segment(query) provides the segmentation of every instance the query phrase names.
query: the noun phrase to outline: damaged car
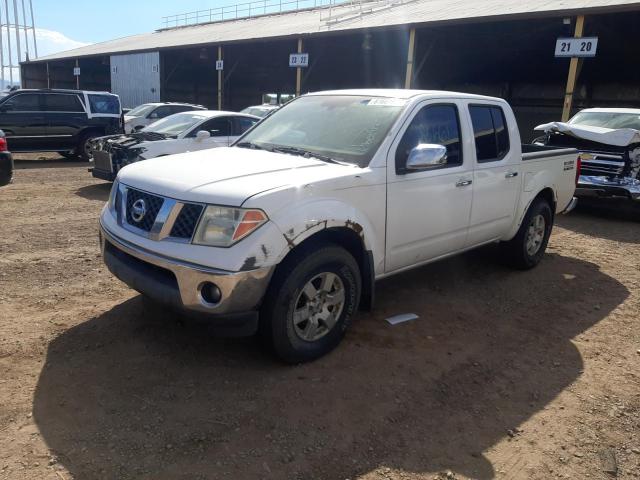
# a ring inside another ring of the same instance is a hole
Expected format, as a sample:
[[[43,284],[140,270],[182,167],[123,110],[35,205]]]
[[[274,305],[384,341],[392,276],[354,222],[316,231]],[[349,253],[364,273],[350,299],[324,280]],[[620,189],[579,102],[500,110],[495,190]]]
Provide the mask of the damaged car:
[[[231,145],[238,137],[247,131],[261,119],[255,116],[226,111],[191,111],[172,115],[156,122],[135,133],[97,138],[92,144],[93,164],[89,169],[94,177],[106,180],[113,181],[121,168],[131,163],[158,157]]]
[[[593,108],[580,111],[566,123],[555,122],[537,126],[536,130],[544,131],[544,135],[533,142],[549,146],[577,148],[581,153],[582,171],[576,192],[576,196],[589,197],[620,197],[640,201],[640,109],[610,108]]]

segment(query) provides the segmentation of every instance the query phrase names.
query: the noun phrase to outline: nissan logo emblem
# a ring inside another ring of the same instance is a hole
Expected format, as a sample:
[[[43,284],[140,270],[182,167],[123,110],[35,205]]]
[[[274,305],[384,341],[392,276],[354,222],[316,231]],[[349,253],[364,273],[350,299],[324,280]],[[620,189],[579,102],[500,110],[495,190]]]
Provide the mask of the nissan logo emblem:
[[[131,216],[133,220],[137,223],[141,222],[145,216],[147,211],[147,207],[145,201],[142,199],[137,199],[133,204],[131,208]]]

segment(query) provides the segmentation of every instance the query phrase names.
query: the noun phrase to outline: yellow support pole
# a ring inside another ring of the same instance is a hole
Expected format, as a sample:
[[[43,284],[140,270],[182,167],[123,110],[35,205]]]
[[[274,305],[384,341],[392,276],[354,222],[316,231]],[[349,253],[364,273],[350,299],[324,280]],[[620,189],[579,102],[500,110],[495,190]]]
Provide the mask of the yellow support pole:
[[[219,70],[217,71],[218,77],[218,90],[217,94],[218,98],[218,110],[222,110],[222,100],[223,78],[223,70]],[[222,46],[218,46],[218,61],[222,61],[223,59],[223,51]]]
[[[301,67],[297,67],[296,70],[296,97],[300,96],[301,92],[302,75],[302,71]],[[298,53],[303,53],[303,39],[299,37],[298,42]]]
[[[415,28],[411,28],[409,34],[409,40],[407,62],[406,70],[405,89],[411,89],[413,81],[413,67],[415,59]]]
[[[572,108],[574,91],[576,86],[579,69],[582,60],[581,58],[573,57],[570,62],[567,84],[563,108],[562,121],[565,122],[569,120]],[[581,15],[577,17],[574,37],[581,38],[584,32],[584,26],[585,16]]]

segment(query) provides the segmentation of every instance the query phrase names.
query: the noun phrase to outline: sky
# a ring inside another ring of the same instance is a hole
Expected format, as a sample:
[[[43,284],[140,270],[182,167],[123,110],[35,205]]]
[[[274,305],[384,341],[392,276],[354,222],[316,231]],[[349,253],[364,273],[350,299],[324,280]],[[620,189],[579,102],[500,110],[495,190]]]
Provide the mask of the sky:
[[[89,44],[156,30],[162,26],[162,17],[238,3],[244,0],[65,0],[32,0],[39,57],[80,47]],[[20,73],[18,68],[8,69],[9,40],[6,27],[1,34],[5,68],[0,69],[0,75],[5,81],[0,81],[1,89],[11,80],[18,82]],[[15,30],[10,28],[12,65],[18,65]],[[26,59],[26,51],[22,29],[20,29],[22,60]],[[6,10],[0,1],[0,13],[4,23],[6,20]],[[34,58],[32,36],[29,31],[30,58]],[[29,17],[28,0],[25,0],[27,18]],[[13,20],[13,5],[9,2],[11,16]],[[22,13],[19,6],[19,16],[22,21]]]
[[[149,32],[160,28],[162,24],[162,17],[191,11],[208,9],[242,2],[247,0],[84,0],[33,0],[36,27],[60,33],[72,41],[84,43],[94,43],[139,33]]]

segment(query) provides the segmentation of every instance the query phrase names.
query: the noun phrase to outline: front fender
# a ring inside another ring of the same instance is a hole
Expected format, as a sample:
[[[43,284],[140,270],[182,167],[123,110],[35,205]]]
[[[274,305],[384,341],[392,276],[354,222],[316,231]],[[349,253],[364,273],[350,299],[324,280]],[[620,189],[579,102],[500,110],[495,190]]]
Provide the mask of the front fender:
[[[365,249],[371,251],[375,258],[380,258],[379,246],[380,236],[376,231],[370,218],[364,213],[348,203],[335,199],[311,199],[281,213],[271,219],[281,231],[288,247],[282,251],[278,260],[281,261],[289,251],[315,234],[329,228],[347,228],[353,231],[361,237]]]

